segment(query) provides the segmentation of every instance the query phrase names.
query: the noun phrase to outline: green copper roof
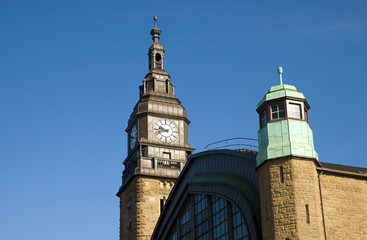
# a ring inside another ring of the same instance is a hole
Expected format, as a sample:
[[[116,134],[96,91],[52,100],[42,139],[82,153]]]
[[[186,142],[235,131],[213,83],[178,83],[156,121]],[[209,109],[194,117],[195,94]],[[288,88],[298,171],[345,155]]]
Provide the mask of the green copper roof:
[[[301,99],[305,99],[303,93],[299,92],[298,91],[295,86],[284,84],[280,84],[282,85],[273,86],[265,95],[261,101],[257,104],[257,108],[259,108],[265,101],[269,101],[275,99],[286,97],[292,97]]]

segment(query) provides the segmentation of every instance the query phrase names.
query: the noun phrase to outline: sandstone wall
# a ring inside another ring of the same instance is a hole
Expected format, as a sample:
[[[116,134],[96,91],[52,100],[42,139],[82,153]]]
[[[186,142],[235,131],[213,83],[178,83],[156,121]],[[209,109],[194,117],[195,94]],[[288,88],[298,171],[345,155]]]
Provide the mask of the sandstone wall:
[[[144,176],[135,176],[121,194],[120,207],[120,239],[137,240],[148,240],[152,234],[161,211],[161,201],[164,197],[166,200],[173,187],[175,180],[173,179],[156,178]],[[132,210],[128,210],[130,206]],[[132,211],[129,215],[128,211]],[[131,221],[131,226],[128,225]],[[130,214],[130,220],[128,219]]]
[[[136,178],[133,178],[128,184],[122,192],[120,196],[120,239],[134,239],[135,236],[136,238],[136,218],[132,216],[136,216],[137,211],[136,206]]]
[[[262,227],[263,239],[276,239],[285,236],[292,236],[296,234],[295,208],[294,207],[295,202],[294,195],[292,192],[294,188],[291,179],[292,166],[289,162],[278,160],[279,161],[266,162],[258,169],[259,177],[259,183],[261,203]],[[283,167],[284,182],[282,184],[280,177],[280,166]]]
[[[323,239],[322,218],[317,176],[316,165],[314,161],[294,158],[284,158],[268,161],[258,168],[261,203],[262,219],[262,230],[264,239],[279,239],[284,240],[289,239]]]
[[[326,230],[328,239],[358,239],[363,240],[367,239],[367,179],[353,177],[325,172],[321,177],[321,181]]]
[[[295,202],[297,225],[297,239],[324,239],[324,231],[322,221],[322,216],[320,196],[319,189],[318,174],[316,170],[317,164],[315,160],[311,160],[292,158],[291,163],[293,166],[292,179],[294,186]]]
[[[326,234],[328,239],[354,239],[367,240],[367,176],[361,174],[358,176],[353,173],[342,172],[318,167],[315,161],[299,158],[289,158],[269,160],[258,168],[261,203],[263,239],[270,239],[325,239],[318,175],[322,172],[321,179],[321,186],[322,200],[325,219],[325,224]],[[281,177],[281,171],[283,171],[283,177]]]

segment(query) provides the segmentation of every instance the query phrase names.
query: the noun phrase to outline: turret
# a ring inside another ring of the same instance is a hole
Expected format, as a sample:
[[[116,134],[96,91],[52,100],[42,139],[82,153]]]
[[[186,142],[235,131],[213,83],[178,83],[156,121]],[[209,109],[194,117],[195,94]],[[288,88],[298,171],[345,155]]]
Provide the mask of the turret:
[[[318,160],[318,155],[314,149],[313,136],[312,130],[309,124],[308,112],[310,107],[303,94],[297,90],[295,86],[283,84],[282,77],[283,70],[280,66],[278,69],[280,84],[272,87],[258,104],[256,110],[259,114],[260,129],[258,132],[259,148],[259,152],[257,156],[257,166],[259,166],[269,159],[273,159],[287,156],[304,157]]]
[[[257,157],[257,169],[259,176],[259,182],[263,239],[279,239],[283,240],[292,239],[321,239],[323,235],[321,218],[320,200],[317,170],[316,169],[320,164],[314,147],[312,130],[309,124],[309,117],[308,112],[310,107],[302,93],[298,91],[294,86],[283,84],[282,77],[283,70],[279,66],[278,71],[280,79],[279,85],[271,87],[257,106],[257,111],[259,115],[260,128],[258,132],[259,150]]]

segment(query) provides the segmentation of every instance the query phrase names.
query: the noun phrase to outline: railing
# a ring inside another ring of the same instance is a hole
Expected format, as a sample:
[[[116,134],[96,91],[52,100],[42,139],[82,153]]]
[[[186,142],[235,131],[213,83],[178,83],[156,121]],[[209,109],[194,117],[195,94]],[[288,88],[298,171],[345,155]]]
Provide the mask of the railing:
[[[209,144],[205,147],[205,150],[228,149],[237,150],[245,150],[258,151],[258,140],[250,138],[243,138],[237,137],[239,138],[232,138],[219,141]]]
[[[180,169],[181,167],[181,163],[176,161],[164,160],[158,159],[157,162],[158,167],[164,168],[175,169]]]

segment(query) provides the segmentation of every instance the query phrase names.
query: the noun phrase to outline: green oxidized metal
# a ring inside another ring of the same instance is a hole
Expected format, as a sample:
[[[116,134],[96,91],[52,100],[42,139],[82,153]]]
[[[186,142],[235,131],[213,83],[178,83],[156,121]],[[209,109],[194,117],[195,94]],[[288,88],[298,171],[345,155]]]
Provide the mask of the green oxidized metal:
[[[314,149],[313,136],[312,130],[307,121],[294,119],[287,119],[269,122],[258,131],[259,151],[256,159],[257,161],[257,166],[261,165],[264,161],[271,159],[288,156],[292,156],[310,158],[318,160],[318,155]],[[280,84],[282,85],[273,86],[266,94],[262,100],[258,103],[257,108],[261,107],[265,103],[278,99],[292,99],[304,102],[305,98],[303,94],[297,91],[296,87],[290,85]]]
[[[280,98],[287,97],[291,97],[300,99],[305,99],[303,93],[299,92],[298,91],[295,86],[284,84],[281,85],[273,86],[265,95],[262,100],[258,103],[257,108],[259,108],[264,102]]]

